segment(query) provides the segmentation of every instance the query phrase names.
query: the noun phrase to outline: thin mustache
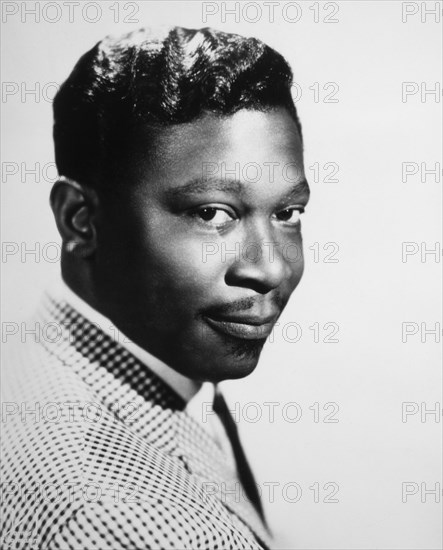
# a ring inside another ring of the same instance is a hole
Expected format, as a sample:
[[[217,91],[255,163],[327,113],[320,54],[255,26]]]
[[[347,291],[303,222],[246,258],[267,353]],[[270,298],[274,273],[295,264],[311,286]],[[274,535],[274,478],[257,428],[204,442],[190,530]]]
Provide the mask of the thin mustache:
[[[246,298],[239,299],[232,302],[218,305],[205,309],[203,313],[205,314],[226,315],[251,310],[256,304],[259,305],[263,300],[256,297],[248,297]],[[271,303],[278,308],[279,311],[282,311],[285,305],[285,300],[283,300],[279,294],[274,294],[271,299]]]

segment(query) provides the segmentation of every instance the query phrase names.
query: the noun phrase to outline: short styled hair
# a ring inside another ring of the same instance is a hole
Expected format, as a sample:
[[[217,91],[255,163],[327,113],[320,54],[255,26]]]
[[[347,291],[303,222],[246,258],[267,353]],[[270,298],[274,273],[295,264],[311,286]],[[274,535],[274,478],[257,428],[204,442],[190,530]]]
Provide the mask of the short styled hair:
[[[241,109],[267,110],[279,107],[286,108],[295,122],[301,138],[301,127],[291,93],[292,71],[283,56],[259,40],[219,31],[211,28],[193,29],[174,27],[159,35],[145,28],[117,37],[106,37],[80,58],[67,80],[63,83],[54,99],[54,134],[56,164],[59,174],[93,186],[101,186],[111,178],[117,161],[125,151],[130,153],[130,141],[139,127],[147,128],[152,140],[146,154],[155,154],[155,132],[163,127],[192,121],[208,113],[224,116],[233,114]]]

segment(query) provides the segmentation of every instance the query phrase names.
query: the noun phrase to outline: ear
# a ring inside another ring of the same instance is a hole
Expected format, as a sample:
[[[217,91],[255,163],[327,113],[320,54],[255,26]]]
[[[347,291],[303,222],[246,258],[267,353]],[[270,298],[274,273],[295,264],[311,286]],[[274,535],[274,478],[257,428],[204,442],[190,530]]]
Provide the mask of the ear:
[[[97,238],[96,223],[98,204],[97,194],[88,187],[63,176],[57,180],[52,189],[50,196],[50,204],[55,217],[57,227],[63,242],[63,248],[70,254],[83,258],[87,258],[94,254],[97,244]]]

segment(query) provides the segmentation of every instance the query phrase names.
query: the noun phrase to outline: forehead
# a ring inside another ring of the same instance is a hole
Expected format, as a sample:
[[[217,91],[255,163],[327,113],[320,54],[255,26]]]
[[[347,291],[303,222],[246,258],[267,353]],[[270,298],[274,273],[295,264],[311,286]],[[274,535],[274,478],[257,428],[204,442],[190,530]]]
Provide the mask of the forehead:
[[[232,115],[222,117],[210,114],[192,122],[169,127],[158,136],[157,143],[161,150],[168,156],[193,152],[200,158],[205,154],[212,155],[214,161],[221,160],[227,155],[260,159],[266,154],[277,157],[281,155],[288,154],[295,156],[301,154],[301,143],[295,123],[289,114],[285,109],[276,109],[266,112],[251,110],[241,110]]]
[[[195,121],[175,125],[159,130],[155,137],[154,144],[156,161],[152,164],[143,161],[143,133],[138,142],[137,180],[143,187],[153,185],[157,188],[169,189],[184,185],[187,181],[207,178],[232,179],[247,182],[278,183],[282,178],[293,184],[304,178],[303,166],[302,143],[295,123],[286,109],[276,109],[266,112],[242,110],[232,115],[222,117],[209,114]]]

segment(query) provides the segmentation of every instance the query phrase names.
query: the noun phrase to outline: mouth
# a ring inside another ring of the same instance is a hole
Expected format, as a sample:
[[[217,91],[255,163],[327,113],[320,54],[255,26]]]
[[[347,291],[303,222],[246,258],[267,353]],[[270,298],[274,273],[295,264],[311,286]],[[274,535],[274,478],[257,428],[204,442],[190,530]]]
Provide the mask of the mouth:
[[[204,315],[204,317],[207,323],[216,331],[226,335],[245,340],[259,340],[266,339],[271,333],[277,318],[277,315],[262,319],[253,317],[249,318],[221,317],[216,318]]]

